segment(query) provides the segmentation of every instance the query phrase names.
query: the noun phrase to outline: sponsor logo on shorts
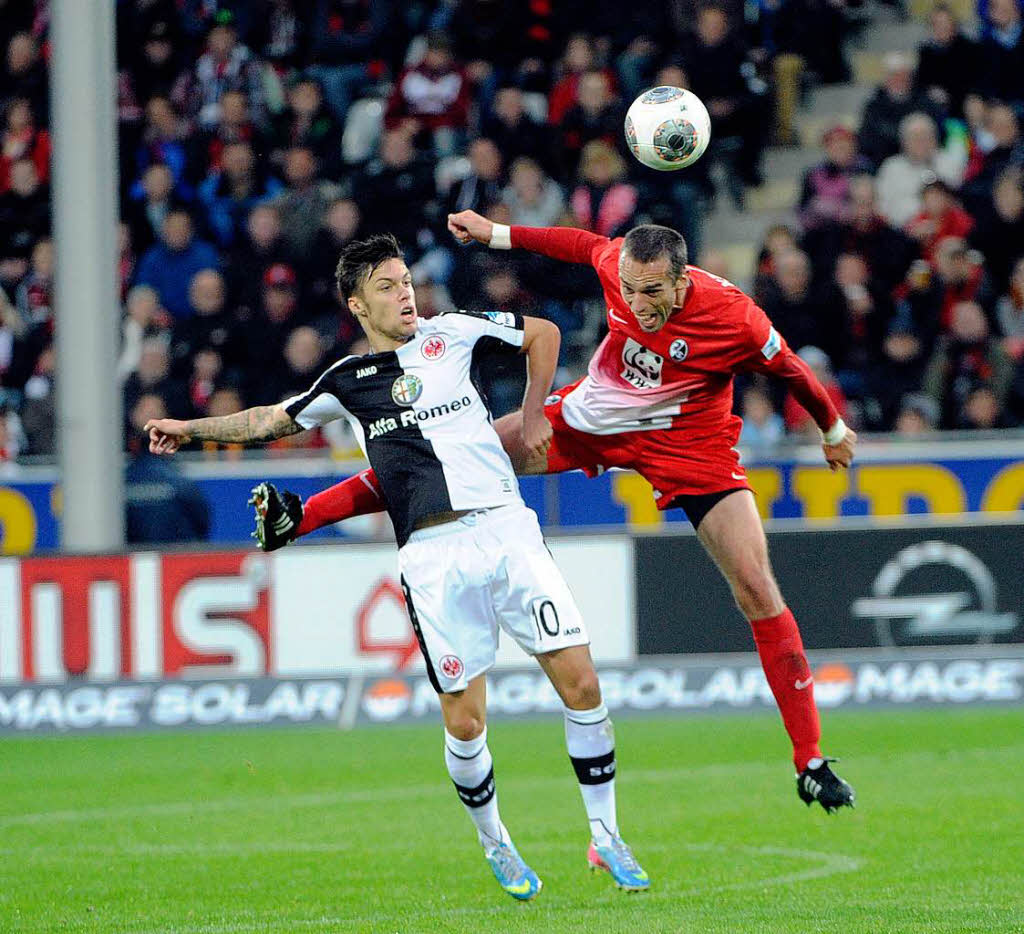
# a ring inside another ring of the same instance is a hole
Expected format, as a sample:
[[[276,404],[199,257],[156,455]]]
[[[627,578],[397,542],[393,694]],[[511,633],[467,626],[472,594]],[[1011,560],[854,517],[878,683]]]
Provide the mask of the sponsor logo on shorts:
[[[463,674],[464,668],[461,659],[453,655],[449,654],[441,657],[438,664],[439,670],[445,677],[453,680],[458,678]]]
[[[557,394],[552,394],[545,398],[544,405],[545,406],[553,405],[557,403],[561,400],[561,396]]]
[[[622,356],[624,368],[620,375],[628,383],[636,388],[643,389],[660,387],[662,383],[662,375],[663,357],[646,348],[631,338],[627,338],[623,347]]]
[[[394,381],[391,392],[392,398],[396,404],[408,406],[413,404],[422,394],[423,384],[420,378],[412,374],[403,374]]]
[[[688,345],[685,339],[680,338],[673,341],[670,347],[669,352],[672,359],[678,362],[685,360],[688,355],[689,350]]]
[[[428,360],[436,360],[445,354],[446,344],[442,337],[435,335],[425,340],[421,346],[421,353],[424,358]]]

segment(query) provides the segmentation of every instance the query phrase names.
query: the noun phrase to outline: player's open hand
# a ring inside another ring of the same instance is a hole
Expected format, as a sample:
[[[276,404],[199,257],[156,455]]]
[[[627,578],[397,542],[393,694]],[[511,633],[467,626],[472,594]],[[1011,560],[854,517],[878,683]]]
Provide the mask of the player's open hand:
[[[474,240],[485,245],[490,245],[493,228],[493,223],[471,209],[448,215],[447,226],[449,230],[460,244],[466,245]]]
[[[147,422],[143,429],[149,434],[149,449],[151,453],[171,455],[177,452],[181,445],[189,442],[191,437],[186,430],[188,422],[167,418],[154,419]]]
[[[826,461],[833,472],[841,468],[848,468],[851,464],[854,457],[854,451],[857,439],[856,433],[848,427],[843,438],[836,446],[823,443],[823,450]]]
[[[550,447],[553,434],[552,426],[544,414],[541,412],[530,416],[524,413],[523,420],[523,438],[525,446],[532,455],[546,455]]]

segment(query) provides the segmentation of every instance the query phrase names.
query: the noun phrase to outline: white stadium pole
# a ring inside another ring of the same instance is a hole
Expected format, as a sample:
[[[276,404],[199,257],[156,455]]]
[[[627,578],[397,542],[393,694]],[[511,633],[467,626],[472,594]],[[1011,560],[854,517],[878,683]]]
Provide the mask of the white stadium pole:
[[[102,552],[124,548],[124,492],[120,390],[115,377],[120,317],[117,287],[117,152],[115,112],[116,85],[114,0],[52,0],[51,104],[53,135],[53,206],[56,262],[55,285],[57,364],[57,435],[63,486],[62,550],[78,552]]]

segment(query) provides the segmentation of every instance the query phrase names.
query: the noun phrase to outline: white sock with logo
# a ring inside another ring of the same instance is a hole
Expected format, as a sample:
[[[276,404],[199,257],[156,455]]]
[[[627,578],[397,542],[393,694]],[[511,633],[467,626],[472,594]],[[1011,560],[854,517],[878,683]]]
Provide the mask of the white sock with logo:
[[[448,771],[456,790],[477,830],[479,840],[485,849],[489,850],[499,843],[511,841],[508,833],[500,819],[493,773],[493,760],[486,741],[487,731],[486,726],[480,735],[470,740],[458,740],[445,729],[445,760]]]
[[[607,845],[617,832],[615,781],[614,730],[604,703],[590,710],[564,709],[566,741],[568,752],[578,779],[594,842],[599,845]]]

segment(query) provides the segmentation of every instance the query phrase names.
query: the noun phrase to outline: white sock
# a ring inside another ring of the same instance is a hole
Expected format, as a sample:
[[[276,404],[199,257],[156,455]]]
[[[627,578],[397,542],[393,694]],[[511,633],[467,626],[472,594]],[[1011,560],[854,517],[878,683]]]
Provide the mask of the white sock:
[[[615,783],[614,730],[604,703],[590,710],[564,709],[566,741],[568,752],[577,775],[594,842],[599,845],[607,845],[618,831],[616,814]]]
[[[479,736],[470,740],[459,740],[445,730],[445,763],[456,790],[477,830],[478,838],[485,849],[492,849],[496,844],[511,841],[508,833],[500,819],[493,773],[493,760],[486,742],[487,733],[486,726]]]

